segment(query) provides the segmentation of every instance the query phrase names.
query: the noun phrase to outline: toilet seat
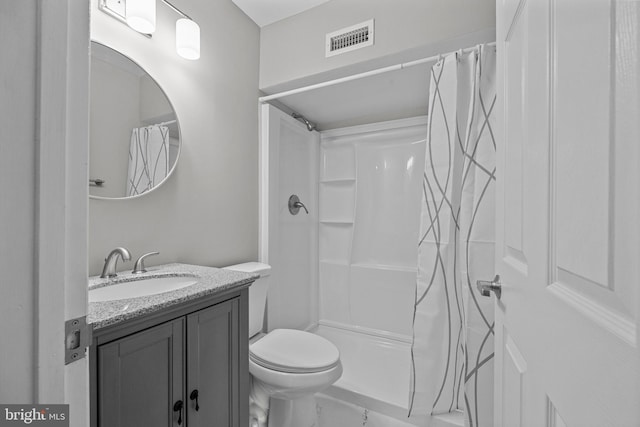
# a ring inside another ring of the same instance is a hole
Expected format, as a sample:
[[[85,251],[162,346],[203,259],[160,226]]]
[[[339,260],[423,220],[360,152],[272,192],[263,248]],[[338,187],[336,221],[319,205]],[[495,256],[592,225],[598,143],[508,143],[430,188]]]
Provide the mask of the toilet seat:
[[[251,361],[265,368],[280,372],[301,374],[322,372],[336,367],[340,362],[339,351],[335,345],[323,337],[305,331],[286,329],[275,329],[251,345],[249,354]]]

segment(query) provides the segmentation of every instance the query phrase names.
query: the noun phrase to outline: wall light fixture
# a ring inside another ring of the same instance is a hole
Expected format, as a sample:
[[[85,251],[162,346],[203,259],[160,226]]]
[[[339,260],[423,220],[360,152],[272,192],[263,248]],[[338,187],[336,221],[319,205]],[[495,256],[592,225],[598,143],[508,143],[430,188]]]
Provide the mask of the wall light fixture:
[[[151,34],[155,32],[156,28],[156,0],[127,0],[125,6],[125,16],[127,25],[136,31],[145,34]]]
[[[126,24],[131,28],[149,38],[156,30],[156,0],[99,0],[99,9],[105,13]],[[182,17],[176,21],[176,51],[181,57],[191,60],[196,60],[200,58],[200,26],[182,11],[166,0],[161,1]]]
[[[184,58],[191,60],[197,60],[200,56],[200,29],[197,23],[190,19],[186,18],[182,18],[176,21],[176,49],[178,54]]]

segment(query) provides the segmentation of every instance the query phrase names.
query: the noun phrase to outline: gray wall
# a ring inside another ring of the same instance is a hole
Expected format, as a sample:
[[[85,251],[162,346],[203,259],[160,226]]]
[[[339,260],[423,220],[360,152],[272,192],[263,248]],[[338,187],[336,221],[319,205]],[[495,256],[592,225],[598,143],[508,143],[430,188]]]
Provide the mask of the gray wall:
[[[129,148],[132,129],[140,126],[140,102],[141,96],[140,77],[128,71],[97,58],[91,58],[91,90],[90,127],[90,164],[92,165],[90,179],[102,179],[106,181],[103,186],[90,186],[90,194],[105,197],[122,197],[126,194]]]
[[[313,9],[261,28],[260,88],[271,92],[271,88],[284,89],[277,86],[290,81],[306,78],[313,75],[431,45],[442,46],[442,42],[470,34],[489,30],[493,31],[495,27],[495,0],[332,0]],[[325,34],[371,19],[375,18],[375,45],[325,59]]]
[[[259,28],[229,1],[192,1],[176,1],[175,5],[193,18],[201,26],[201,58],[197,61],[184,60],[175,53],[175,22],[178,16],[160,1],[157,7],[157,30],[151,39],[145,38],[97,9],[97,1],[92,1],[92,38],[129,56],[149,72],[164,89],[174,106],[180,123],[184,144],[176,171],[164,185],[149,194],[133,200],[91,200],[89,219],[89,271],[91,275],[99,274],[106,254],[116,246],[127,246],[134,258],[145,252],[156,250],[161,252],[160,256],[149,259],[148,266],[172,261],[217,266],[257,259],[258,247],[258,94]],[[119,266],[119,270],[131,270],[131,262]]]
[[[34,395],[34,373],[35,341],[33,333],[35,329],[34,305],[35,291],[35,215],[36,155],[37,149],[35,137],[36,97],[36,0],[3,2],[0,17],[0,46],[2,59],[0,63],[0,127],[0,292],[0,311],[2,315],[0,329],[0,403],[19,403],[32,402]]]

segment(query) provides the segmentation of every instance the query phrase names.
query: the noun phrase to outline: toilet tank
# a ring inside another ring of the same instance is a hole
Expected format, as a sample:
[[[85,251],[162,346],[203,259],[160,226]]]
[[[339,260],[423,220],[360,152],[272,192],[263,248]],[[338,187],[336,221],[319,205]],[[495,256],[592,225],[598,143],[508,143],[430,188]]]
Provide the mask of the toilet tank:
[[[249,262],[225,267],[224,269],[260,275],[260,277],[249,287],[249,338],[263,331],[263,321],[265,312],[267,295],[269,284],[271,267],[267,264],[256,262]]]

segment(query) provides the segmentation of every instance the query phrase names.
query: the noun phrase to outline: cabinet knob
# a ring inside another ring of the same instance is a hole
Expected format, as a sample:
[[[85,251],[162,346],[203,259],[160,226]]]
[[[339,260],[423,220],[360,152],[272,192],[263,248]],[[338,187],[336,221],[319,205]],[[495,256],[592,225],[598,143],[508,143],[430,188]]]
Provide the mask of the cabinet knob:
[[[181,400],[179,400],[174,404],[173,409],[174,412],[179,412],[178,422],[178,426],[182,424],[182,417],[183,401]]]

